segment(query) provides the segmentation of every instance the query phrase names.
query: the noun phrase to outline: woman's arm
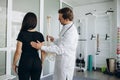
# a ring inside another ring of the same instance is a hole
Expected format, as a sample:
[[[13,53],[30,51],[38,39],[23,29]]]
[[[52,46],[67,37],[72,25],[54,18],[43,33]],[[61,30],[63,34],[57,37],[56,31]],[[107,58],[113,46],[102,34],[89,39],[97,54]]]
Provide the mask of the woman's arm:
[[[41,51],[41,57],[42,65],[45,59],[46,55],[45,51]]]
[[[16,66],[17,68],[16,64],[19,59],[20,56],[22,51],[22,42],[18,41],[17,40],[16,50],[14,55],[13,62],[12,67],[13,65],[13,69],[16,73]]]

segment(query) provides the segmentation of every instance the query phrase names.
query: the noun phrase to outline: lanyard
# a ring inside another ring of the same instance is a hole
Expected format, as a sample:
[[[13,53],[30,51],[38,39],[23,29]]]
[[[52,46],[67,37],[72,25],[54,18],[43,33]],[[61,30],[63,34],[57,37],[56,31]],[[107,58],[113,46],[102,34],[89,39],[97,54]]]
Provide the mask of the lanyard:
[[[68,29],[67,27],[67,29],[63,34],[62,36],[64,36],[65,33],[71,28],[73,24],[72,23]]]

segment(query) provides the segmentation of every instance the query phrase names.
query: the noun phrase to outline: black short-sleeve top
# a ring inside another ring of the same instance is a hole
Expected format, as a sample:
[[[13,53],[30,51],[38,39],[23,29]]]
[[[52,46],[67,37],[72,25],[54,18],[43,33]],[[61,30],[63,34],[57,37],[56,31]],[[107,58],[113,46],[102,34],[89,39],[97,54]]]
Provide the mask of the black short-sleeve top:
[[[30,43],[32,42],[30,41],[34,41],[37,42],[37,40],[41,42],[44,42],[44,38],[42,34],[41,33],[36,31],[32,32],[26,31],[21,31],[18,35],[17,40],[21,42],[22,42],[22,54],[29,55],[34,55],[39,52],[38,51],[38,50],[32,47]]]

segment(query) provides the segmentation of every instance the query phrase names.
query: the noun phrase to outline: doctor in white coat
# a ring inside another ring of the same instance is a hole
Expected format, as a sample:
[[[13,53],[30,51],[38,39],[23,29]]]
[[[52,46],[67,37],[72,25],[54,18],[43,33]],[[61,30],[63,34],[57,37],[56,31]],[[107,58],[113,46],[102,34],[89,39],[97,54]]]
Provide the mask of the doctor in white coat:
[[[54,53],[56,54],[55,67],[54,71],[53,80],[73,80],[74,71],[75,63],[76,55],[76,51],[78,40],[78,35],[76,27],[74,26],[73,19],[73,13],[71,9],[66,7],[64,8],[63,8],[58,11],[59,15],[59,20],[60,22],[63,26],[58,39],[55,39],[51,36],[46,37],[51,39],[50,40],[55,44],[53,44],[49,46],[43,46],[42,43],[38,42],[39,43],[31,42],[32,47],[37,48],[35,49],[40,49],[46,52]]]

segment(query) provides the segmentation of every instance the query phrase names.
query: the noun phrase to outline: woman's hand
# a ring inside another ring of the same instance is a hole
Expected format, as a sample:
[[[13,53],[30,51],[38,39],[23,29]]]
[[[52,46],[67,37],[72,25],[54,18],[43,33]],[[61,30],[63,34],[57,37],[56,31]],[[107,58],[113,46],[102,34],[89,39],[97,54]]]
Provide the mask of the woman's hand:
[[[18,66],[14,64],[13,63],[12,67],[15,73],[17,73],[17,70]]]

